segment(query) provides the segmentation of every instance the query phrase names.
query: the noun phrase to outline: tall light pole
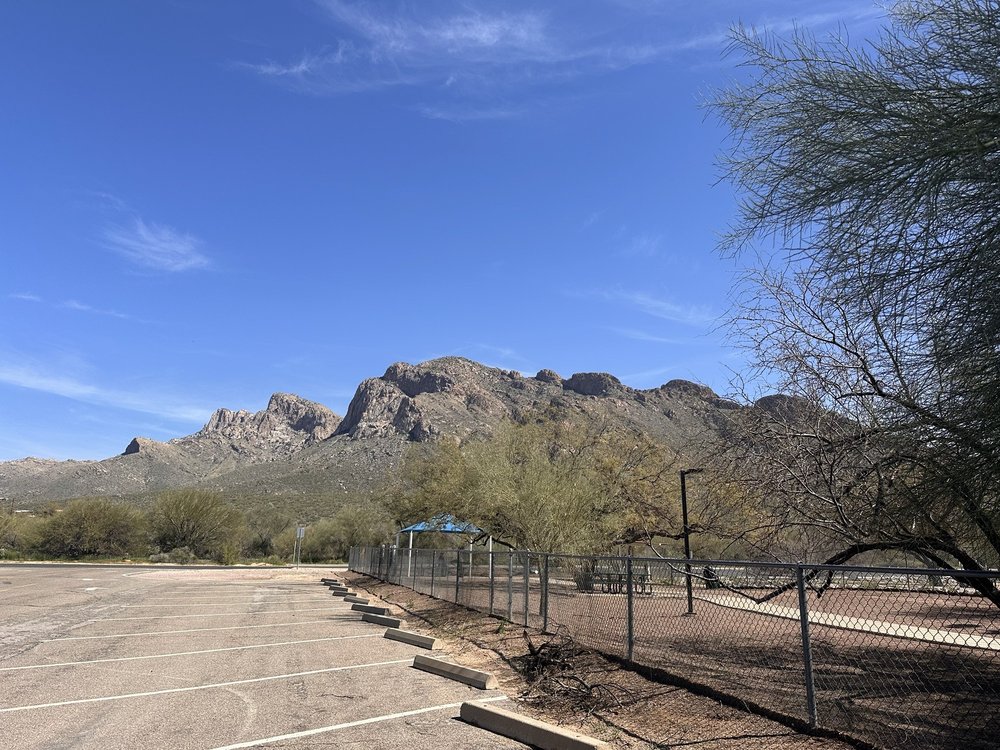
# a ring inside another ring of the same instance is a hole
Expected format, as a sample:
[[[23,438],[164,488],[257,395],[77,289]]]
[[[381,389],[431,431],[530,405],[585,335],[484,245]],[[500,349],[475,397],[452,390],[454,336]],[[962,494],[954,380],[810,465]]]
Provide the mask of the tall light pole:
[[[685,570],[687,601],[687,614],[694,614],[693,605],[693,591],[690,560],[692,559],[690,544],[690,530],[686,492],[686,476],[702,472],[702,468],[681,469],[679,473],[680,478],[683,532],[685,562]]]

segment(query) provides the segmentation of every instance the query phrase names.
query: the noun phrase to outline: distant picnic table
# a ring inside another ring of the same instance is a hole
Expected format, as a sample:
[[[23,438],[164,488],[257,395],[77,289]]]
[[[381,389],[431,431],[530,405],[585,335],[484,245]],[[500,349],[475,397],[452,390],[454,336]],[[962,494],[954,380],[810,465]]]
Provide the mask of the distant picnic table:
[[[627,591],[628,579],[627,572],[598,568],[594,572],[594,582],[600,585],[601,593],[621,594]],[[651,577],[648,564],[633,569],[633,592],[643,594],[652,594],[652,588]]]

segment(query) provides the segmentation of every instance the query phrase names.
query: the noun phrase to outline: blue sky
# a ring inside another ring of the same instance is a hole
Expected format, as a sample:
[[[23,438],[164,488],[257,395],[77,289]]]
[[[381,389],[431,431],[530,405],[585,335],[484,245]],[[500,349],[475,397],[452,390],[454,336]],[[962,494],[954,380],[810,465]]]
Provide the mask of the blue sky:
[[[884,12],[872,2],[605,0],[546,2],[303,0],[292,1],[38,2],[5,4],[0,13],[0,399],[0,457],[102,458],[120,452],[135,434],[162,440],[194,432],[216,407],[261,409],[273,391],[296,392],[343,413],[357,384],[395,362],[457,354],[511,370],[610,371],[634,387],[653,387],[676,377],[704,382],[722,393],[740,361],[718,328],[735,269],[715,254],[716,238],[734,214],[734,197],[713,166],[725,134],[700,106],[708,91],[740,75],[735,58],[724,56],[726,29],[737,20],[786,34],[794,22],[824,33],[844,24],[854,36],[872,33]]]

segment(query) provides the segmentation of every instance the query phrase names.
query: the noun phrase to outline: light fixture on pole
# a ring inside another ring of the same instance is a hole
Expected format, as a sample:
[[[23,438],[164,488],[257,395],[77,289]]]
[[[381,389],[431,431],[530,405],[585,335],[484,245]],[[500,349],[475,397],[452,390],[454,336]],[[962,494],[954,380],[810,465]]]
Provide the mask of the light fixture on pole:
[[[687,614],[694,614],[693,605],[693,598],[692,573],[690,561],[692,558],[690,544],[690,530],[686,491],[686,476],[702,472],[703,468],[692,468],[679,470],[681,493],[682,516],[685,564],[685,572],[687,603]]]

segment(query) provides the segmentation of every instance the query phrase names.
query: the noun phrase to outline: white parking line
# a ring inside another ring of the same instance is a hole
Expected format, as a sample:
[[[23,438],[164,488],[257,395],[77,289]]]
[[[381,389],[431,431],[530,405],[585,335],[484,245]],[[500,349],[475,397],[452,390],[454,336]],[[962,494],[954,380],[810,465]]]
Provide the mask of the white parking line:
[[[166,635],[214,631],[222,631],[259,628],[283,627],[310,624],[328,623],[332,620],[315,620],[286,623],[267,624],[240,626],[232,626],[209,628],[186,629],[171,631],[157,631],[136,633],[88,636],[77,636],[48,639],[41,639],[40,643],[114,638],[143,637],[154,635]]]
[[[97,659],[81,661],[30,665],[0,668],[0,672],[84,665],[100,663],[155,659],[233,651],[256,649],[341,640],[383,637],[383,633],[377,633],[329,637],[272,643],[230,647],[183,652]]]
[[[177,608],[179,604],[130,604],[121,606],[124,608]],[[234,606],[230,603],[216,603],[214,604],[193,604],[189,605],[185,604],[185,606],[212,607],[217,607]],[[318,598],[303,600],[290,600],[286,602],[282,602],[283,604],[298,603],[314,603]]]
[[[380,716],[281,735],[218,747],[212,750],[238,750],[287,740],[291,740],[349,728],[418,715],[442,710],[459,708],[463,702],[445,704]],[[474,701],[478,703],[486,703],[507,700],[507,696],[498,696]]]
[[[303,612],[325,611],[332,612],[337,611],[341,612],[345,610],[329,607],[290,610],[286,609],[265,611],[245,611],[218,613],[210,613],[183,615],[161,615],[115,618],[95,618],[93,622],[151,620],[186,618],[212,618],[234,616],[274,615],[272,614],[288,615]]]
[[[193,597],[187,596],[176,597],[170,596],[160,596],[156,597],[156,601],[166,604],[186,604],[190,602],[197,604],[200,602],[216,602],[222,599],[238,599],[244,602],[269,601],[280,602],[281,598],[276,594],[267,593],[267,599],[262,598],[261,594],[254,594],[252,598],[249,594],[226,594],[222,596]],[[331,594],[325,593],[321,596],[313,596],[314,599],[327,599]],[[289,596],[303,593],[299,591],[290,591],[286,594],[280,596]]]
[[[338,667],[294,673],[195,686],[184,687],[92,698],[78,699],[41,704],[0,708],[0,713],[10,713],[38,709],[90,703],[94,703],[196,691],[226,687],[306,676],[374,667],[407,664],[412,664],[412,657],[405,659]]]

